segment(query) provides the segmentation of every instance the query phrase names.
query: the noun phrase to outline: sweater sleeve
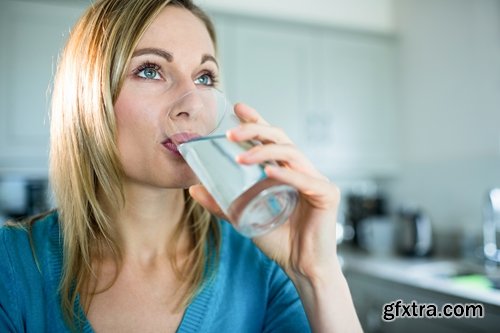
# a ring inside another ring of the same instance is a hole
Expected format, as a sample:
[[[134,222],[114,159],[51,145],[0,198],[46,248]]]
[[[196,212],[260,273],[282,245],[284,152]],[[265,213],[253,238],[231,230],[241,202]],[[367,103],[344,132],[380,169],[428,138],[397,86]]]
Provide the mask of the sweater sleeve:
[[[279,266],[273,262],[271,269],[269,296],[265,318],[263,332],[268,333],[286,333],[301,333],[310,332],[309,324],[302,304],[294,285]]]
[[[4,228],[0,228],[0,253],[2,254],[0,257],[0,332],[17,332],[14,318],[12,316],[18,313],[17,308],[18,308],[17,299],[14,295],[15,291],[13,289],[15,285],[13,269],[11,262],[10,254],[5,243],[6,232]]]

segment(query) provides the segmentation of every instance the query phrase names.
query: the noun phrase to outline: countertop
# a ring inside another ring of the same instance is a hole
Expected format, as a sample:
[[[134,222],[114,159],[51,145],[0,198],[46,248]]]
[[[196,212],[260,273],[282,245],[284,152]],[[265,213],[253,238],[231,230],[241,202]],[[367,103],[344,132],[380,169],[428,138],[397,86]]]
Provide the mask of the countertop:
[[[489,289],[469,287],[461,285],[442,274],[465,264],[462,260],[446,258],[407,258],[394,255],[374,256],[358,250],[354,250],[339,248],[339,258],[342,263],[344,271],[351,271],[374,277],[407,285],[425,289],[444,294],[452,295],[470,300],[472,302],[478,302],[495,306],[500,306],[500,290],[491,288]]]

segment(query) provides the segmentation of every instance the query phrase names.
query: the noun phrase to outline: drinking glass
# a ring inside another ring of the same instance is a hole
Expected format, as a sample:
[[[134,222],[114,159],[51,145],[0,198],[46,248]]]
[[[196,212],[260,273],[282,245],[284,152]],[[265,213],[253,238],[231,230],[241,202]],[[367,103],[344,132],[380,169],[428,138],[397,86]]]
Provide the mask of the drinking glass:
[[[177,149],[201,182],[212,196],[223,211],[233,223],[236,230],[246,237],[256,237],[267,233],[285,222],[289,217],[297,202],[298,194],[294,188],[278,181],[267,177],[264,171],[265,164],[275,164],[276,162],[270,161],[263,164],[243,165],[236,162],[236,156],[261,143],[256,141],[234,142],[228,140],[226,136],[227,130],[237,127],[240,123],[238,117],[233,113],[232,106],[221,91],[214,88],[197,88],[181,96],[170,105],[167,112],[167,120],[169,136],[173,143],[177,145]]]

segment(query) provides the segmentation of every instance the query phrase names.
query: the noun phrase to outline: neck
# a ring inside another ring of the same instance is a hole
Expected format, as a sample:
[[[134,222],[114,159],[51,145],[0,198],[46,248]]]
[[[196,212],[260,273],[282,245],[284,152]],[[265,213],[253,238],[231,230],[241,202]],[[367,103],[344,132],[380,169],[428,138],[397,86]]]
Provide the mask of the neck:
[[[184,194],[182,189],[161,189],[128,183],[124,186],[125,200],[124,207],[112,215],[122,244],[124,260],[142,265],[155,265],[159,260],[163,261],[169,257],[169,245],[175,235],[180,251],[187,251],[189,246],[189,237],[187,228],[181,225],[181,234],[174,235],[182,220],[184,209]]]

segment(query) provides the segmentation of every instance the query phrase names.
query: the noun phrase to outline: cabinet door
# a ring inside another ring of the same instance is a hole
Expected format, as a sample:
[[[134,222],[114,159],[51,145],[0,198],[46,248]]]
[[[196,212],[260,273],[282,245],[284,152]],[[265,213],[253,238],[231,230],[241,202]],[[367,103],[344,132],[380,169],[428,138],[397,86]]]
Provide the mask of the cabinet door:
[[[209,13],[216,30],[217,46],[216,54],[219,65],[219,87],[223,92],[228,93],[227,86],[226,72],[231,70],[234,66],[234,47],[233,43],[236,38],[234,34],[234,27],[233,29],[234,22],[231,18],[225,15],[214,13]]]
[[[330,176],[391,176],[397,169],[398,161],[396,101],[395,95],[396,42],[391,36],[372,35],[359,32],[341,32],[336,29],[287,24],[283,22],[217,15],[215,20],[219,29],[220,51],[224,73],[224,89],[234,102],[241,101],[253,106],[271,123],[286,130],[289,135],[323,173]]]
[[[310,102],[312,74],[310,70],[311,64],[311,44],[310,31],[306,28],[279,22],[239,19],[235,19],[228,23],[234,30],[227,35],[228,39],[225,55],[226,61],[225,65],[229,65],[225,72],[227,94],[235,102],[243,102],[255,108],[273,125],[283,128],[296,143],[300,143],[303,138],[302,134],[305,129],[303,118]]]
[[[322,100],[322,108],[312,109],[308,119],[317,119],[321,127],[311,133],[321,133],[322,137],[311,137],[314,157],[321,160],[323,167],[336,174],[384,176],[393,174],[397,169],[397,120],[395,95],[396,43],[390,36],[380,36],[351,33],[332,32],[323,36],[323,43],[319,52],[323,58],[318,62],[321,67],[315,70],[322,72],[321,83],[317,85],[318,100]]]
[[[396,318],[392,321],[385,321],[383,317],[385,305],[400,300],[407,305],[415,302],[420,305],[432,303],[441,309],[444,304],[457,304],[478,303],[472,300],[460,298],[455,296],[402,284],[347,270],[345,274],[350,288],[356,310],[364,331],[368,333],[395,333],[402,332],[409,333],[432,332],[448,333],[467,332],[496,332],[499,320],[498,308],[485,305],[485,318]]]
[[[83,10],[83,5],[78,6],[74,4],[65,6],[31,2],[15,1],[3,1],[0,13],[0,62],[5,65],[0,82],[0,172],[46,173],[47,169],[49,129],[49,117],[50,89],[53,75],[57,61],[58,54],[72,25]]]

